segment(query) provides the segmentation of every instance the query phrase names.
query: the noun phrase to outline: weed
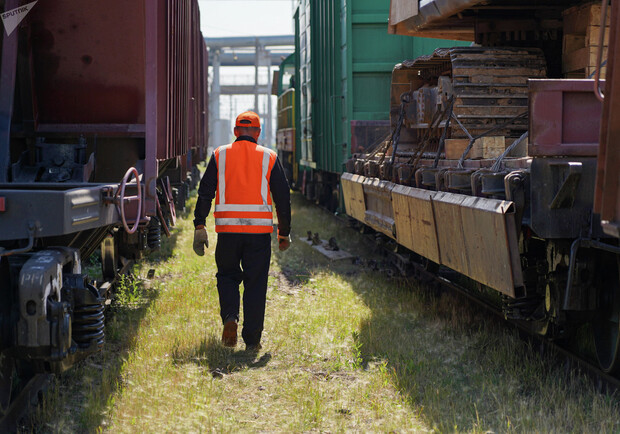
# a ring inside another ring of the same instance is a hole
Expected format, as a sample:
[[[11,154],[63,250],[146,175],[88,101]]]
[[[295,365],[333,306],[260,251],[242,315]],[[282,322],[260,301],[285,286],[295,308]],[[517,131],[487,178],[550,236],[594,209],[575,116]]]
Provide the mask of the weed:
[[[141,301],[143,293],[141,284],[139,280],[133,276],[125,275],[121,275],[117,282],[117,286],[115,296],[116,305],[126,306],[135,305]]]

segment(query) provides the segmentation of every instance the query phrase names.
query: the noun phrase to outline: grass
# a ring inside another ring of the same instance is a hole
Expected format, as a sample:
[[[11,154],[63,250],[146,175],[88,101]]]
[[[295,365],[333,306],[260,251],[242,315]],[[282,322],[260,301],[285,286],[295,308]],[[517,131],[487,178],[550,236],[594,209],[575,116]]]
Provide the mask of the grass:
[[[413,431],[470,432],[616,432],[620,430],[620,402],[618,397],[598,393],[588,381],[540,356],[509,328],[500,326],[453,295],[416,287],[415,283],[388,279],[373,244],[333,217],[293,195],[293,246],[285,253],[278,252],[274,242],[262,352],[256,354],[243,351],[243,344],[232,350],[219,344],[221,330],[213,254],[216,237],[209,222],[211,245],[206,256],[198,258],[191,249],[192,226],[189,216],[179,219],[178,228],[159,254],[133,271],[141,279],[123,282],[107,324],[106,349],[57,379],[48,392],[44,404],[26,430],[49,432],[130,432],[265,431],[288,432],[316,431],[409,432]],[[356,266],[349,261],[331,262],[297,239],[309,230],[325,239],[335,236],[342,248],[361,257]],[[144,279],[150,269],[156,269],[154,278]]]

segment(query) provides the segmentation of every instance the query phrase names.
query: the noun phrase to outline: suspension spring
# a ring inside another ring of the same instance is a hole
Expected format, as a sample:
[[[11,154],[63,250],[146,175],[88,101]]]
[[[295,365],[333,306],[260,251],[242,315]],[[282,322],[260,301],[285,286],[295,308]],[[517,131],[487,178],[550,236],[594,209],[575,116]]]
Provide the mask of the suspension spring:
[[[540,320],[543,313],[541,310],[544,301],[544,297],[537,295],[517,299],[513,299],[506,296],[502,296],[502,308],[505,319],[530,321],[535,320]]]
[[[148,227],[147,241],[148,247],[152,250],[156,250],[160,249],[161,245],[161,223],[157,217],[152,217]]]
[[[94,340],[98,348],[102,348],[104,341],[104,307],[102,303],[96,304],[80,305],[74,307],[73,313],[72,330],[72,338],[77,343],[80,348],[89,348]]]

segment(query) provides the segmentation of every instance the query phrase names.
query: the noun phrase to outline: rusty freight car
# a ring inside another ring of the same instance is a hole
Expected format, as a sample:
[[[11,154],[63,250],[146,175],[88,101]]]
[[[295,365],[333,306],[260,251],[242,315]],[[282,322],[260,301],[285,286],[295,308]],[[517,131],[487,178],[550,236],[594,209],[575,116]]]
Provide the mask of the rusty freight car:
[[[197,1],[156,0],[152,1],[94,1],[44,0],[30,4],[17,0],[0,1],[0,10],[8,13],[26,5],[29,9],[16,29],[4,28],[1,37],[0,73],[0,421],[10,412],[13,404],[37,379],[36,373],[59,372],[102,347],[104,339],[104,302],[117,275],[133,260],[158,247],[162,234],[174,220],[174,184],[178,185],[180,199],[191,179],[191,168],[205,157],[207,137],[207,53],[201,32]],[[104,282],[93,282],[83,271],[81,262],[100,249]]]
[[[590,355],[606,373],[620,372],[620,292],[618,232],[619,161],[618,156],[618,80],[620,73],[616,54],[619,42],[620,4],[612,0],[611,5],[587,2],[466,0],[428,1],[392,0],[389,31],[403,35],[472,40],[471,47],[446,48],[396,65],[391,75],[391,139],[349,160],[341,184],[348,214],[401,245],[400,261],[414,261],[432,270],[455,270],[469,292],[503,310],[505,317],[528,329]],[[577,336],[588,333],[590,338],[578,343]]]

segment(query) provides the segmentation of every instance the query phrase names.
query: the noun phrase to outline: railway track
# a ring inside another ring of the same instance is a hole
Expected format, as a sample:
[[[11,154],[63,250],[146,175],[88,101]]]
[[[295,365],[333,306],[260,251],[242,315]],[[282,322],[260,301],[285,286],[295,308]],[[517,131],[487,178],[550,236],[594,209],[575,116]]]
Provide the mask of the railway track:
[[[0,416],[0,432],[5,433],[17,432],[19,427],[20,420],[27,415],[30,410],[39,403],[41,394],[47,387],[51,378],[51,374],[35,374],[29,379],[15,397],[10,397],[10,391],[2,390],[3,397],[8,396],[10,402],[7,407]]]
[[[52,374],[31,374],[25,378],[18,378],[19,382],[23,383],[16,393],[15,388],[16,365],[18,361],[0,354],[0,433],[17,432],[20,420],[26,416],[30,410],[40,403],[41,393],[45,391],[52,377]],[[127,276],[135,263],[135,260],[123,260],[123,264],[115,278],[105,280],[98,285],[98,292],[106,299],[105,306],[109,306],[114,286],[118,281],[119,276]],[[101,320],[107,321],[107,316]],[[103,336],[101,342],[103,346]]]
[[[497,318],[510,327],[515,327],[519,330],[521,337],[532,342],[532,347],[539,349],[540,353],[547,353],[552,355],[558,363],[565,366],[567,373],[576,371],[587,376],[601,393],[611,393],[620,390],[620,379],[603,372],[596,364],[596,362],[580,356],[558,343],[531,332],[525,325],[515,321],[505,320],[502,311],[487,301],[472,294],[468,289],[444,276],[429,271],[423,266],[414,262],[410,262],[410,266],[414,268],[414,277],[426,283],[432,282],[443,288],[453,290],[461,296],[494,314]]]

